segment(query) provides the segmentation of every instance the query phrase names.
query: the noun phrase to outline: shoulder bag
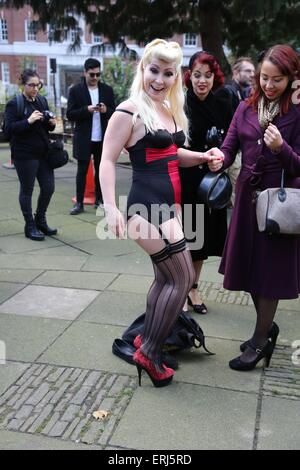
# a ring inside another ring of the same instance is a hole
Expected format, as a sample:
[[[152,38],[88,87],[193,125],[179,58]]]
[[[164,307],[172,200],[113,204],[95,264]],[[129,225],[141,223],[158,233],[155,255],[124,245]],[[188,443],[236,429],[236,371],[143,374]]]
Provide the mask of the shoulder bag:
[[[275,234],[300,235],[300,189],[294,188],[284,188],[284,170],[282,170],[281,183],[280,188],[270,188],[263,191],[259,192],[256,202],[256,212],[258,227],[259,231]]]

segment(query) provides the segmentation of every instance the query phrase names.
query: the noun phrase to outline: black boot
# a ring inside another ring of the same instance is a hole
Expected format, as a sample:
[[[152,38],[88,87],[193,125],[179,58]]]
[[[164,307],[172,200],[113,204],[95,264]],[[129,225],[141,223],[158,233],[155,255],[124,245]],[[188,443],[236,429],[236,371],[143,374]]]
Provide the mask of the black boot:
[[[25,235],[28,238],[35,241],[42,241],[46,238],[45,237],[36,227],[34,220],[33,219],[31,220],[26,222],[24,229]]]
[[[41,214],[37,213],[36,215],[35,213],[35,220],[36,228],[42,232],[44,234],[50,236],[56,235],[57,233],[57,229],[50,228],[47,223],[46,216],[45,214]]]
[[[76,215],[81,213],[84,212],[84,208],[83,203],[79,203],[77,202],[70,211],[70,215]]]

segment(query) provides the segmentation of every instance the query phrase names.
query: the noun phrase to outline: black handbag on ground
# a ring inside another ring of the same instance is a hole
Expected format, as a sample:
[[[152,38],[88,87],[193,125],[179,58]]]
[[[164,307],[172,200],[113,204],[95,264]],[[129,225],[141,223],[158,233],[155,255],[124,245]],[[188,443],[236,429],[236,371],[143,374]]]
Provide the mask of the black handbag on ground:
[[[69,157],[67,152],[64,148],[62,140],[57,140],[55,141],[51,141],[49,144],[47,158],[48,163],[51,168],[54,169],[60,168],[68,163]]]
[[[221,173],[209,172],[204,175],[204,176],[200,182],[197,190],[198,202],[203,203],[208,205],[210,209],[222,209],[226,207],[230,200],[232,193],[232,185],[229,177],[226,172]]]
[[[209,354],[213,354],[206,348],[205,341],[205,337],[203,331],[199,325],[191,316],[186,313],[182,312],[179,316],[173,328],[171,333],[165,341],[164,349],[171,351],[172,350],[184,350],[192,347],[199,348],[203,346],[204,350]],[[143,333],[144,328],[145,314],[142,314],[126,329],[122,336],[123,340],[132,345],[136,336]]]

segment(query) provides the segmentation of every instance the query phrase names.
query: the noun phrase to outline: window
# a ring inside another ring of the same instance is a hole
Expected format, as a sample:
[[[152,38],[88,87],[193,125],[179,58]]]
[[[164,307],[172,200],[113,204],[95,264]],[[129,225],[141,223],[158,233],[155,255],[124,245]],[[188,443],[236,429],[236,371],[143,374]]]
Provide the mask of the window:
[[[184,35],[184,46],[189,47],[197,47],[197,35],[194,33],[187,33],[185,34]]]
[[[101,35],[93,34],[92,37],[92,43],[95,44],[101,44],[102,42],[102,37]]]
[[[0,20],[0,42],[7,42],[8,40],[7,20],[2,18]]]
[[[10,82],[10,77],[9,64],[7,63],[3,63],[1,64],[1,68],[2,82],[5,84],[9,84]]]
[[[29,41],[36,41],[37,30],[36,23],[32,21],[28,20],[25,20],[25,24],[26,40]]]

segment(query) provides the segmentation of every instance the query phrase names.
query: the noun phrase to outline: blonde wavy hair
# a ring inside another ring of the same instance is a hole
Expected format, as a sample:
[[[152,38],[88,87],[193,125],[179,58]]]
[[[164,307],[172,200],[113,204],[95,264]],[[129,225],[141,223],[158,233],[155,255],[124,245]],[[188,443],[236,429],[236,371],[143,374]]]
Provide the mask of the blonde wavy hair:
[[[185,99],[182,82],[181,63],[182,65],[182,50],[177,42],[168,42],[162,39],[155,39],[146,45],[143,56],[138,64],[136,74],[132,84],[129,98],[136,105],[137,109],[132,121],[135,122],[138,116],[140,117],[149,131],[153,133],[159,129],[158,118],[154,103],[144,90],[144,69],[155,58],[171,64],[175,66],[176,74],[176,80],[174,84],[170,89],[166,98],[166,104],[174,118],[178,126],[182,128],[187,137],[188,134],[188,121],[184,111],[184,105]]]

